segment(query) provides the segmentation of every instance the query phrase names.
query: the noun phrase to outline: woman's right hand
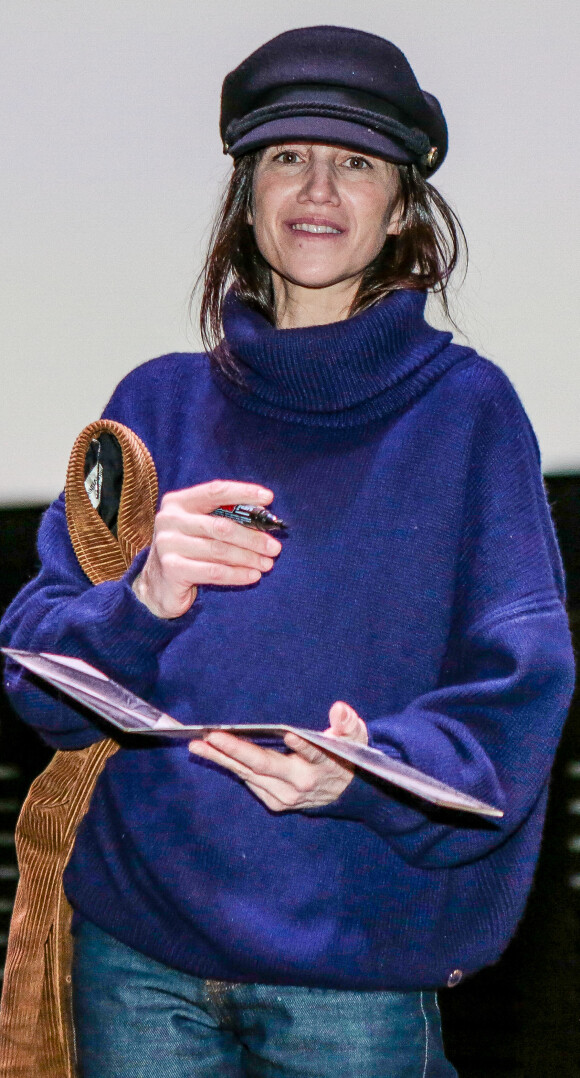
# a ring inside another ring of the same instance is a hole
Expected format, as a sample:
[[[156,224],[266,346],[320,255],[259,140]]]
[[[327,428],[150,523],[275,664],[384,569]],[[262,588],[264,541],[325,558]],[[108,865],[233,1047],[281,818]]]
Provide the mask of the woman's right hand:
[[[165,494],[155,519],[154,532],[149,554],[142,570],[133,583],[133,589],[138,598],[158,618],[175,618],[181,616],[192,606],[197,593],[197,585],[208,584],[225,586],[246,585],[257,582],[263,572],[268,572],[281,549],[281,543],[271,535],[244,526],[224,517],[210,515],[214,509],[224,505],[241,504],[268,505],[274,498],[273,492],[256,484],[222,480],[213,481]]]

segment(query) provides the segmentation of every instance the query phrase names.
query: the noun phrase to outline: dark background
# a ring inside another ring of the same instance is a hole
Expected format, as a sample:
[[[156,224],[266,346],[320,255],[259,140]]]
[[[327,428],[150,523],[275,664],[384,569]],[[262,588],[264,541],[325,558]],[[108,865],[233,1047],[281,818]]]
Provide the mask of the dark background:
[[[447,1051],[462,1078],[554,1078],[580,1078],[580,698],[574,699],[554,769],[547,822],[539,865],[526,913],[517,934],[500,962],[455,988],[440,994]],[[48,762],[51,754],[34,732],[19,722],[2,694],[0,704],[0,968],[3,962],[9,920],[17,879],[13,834],[17,814],[30,782]],[[580,476],[546,477],[546,484],[566,569],[570,618],[576,644],[580,639]],[[0,510],[0,610],[4,607],[36,570],[35,536],[43,506]]]

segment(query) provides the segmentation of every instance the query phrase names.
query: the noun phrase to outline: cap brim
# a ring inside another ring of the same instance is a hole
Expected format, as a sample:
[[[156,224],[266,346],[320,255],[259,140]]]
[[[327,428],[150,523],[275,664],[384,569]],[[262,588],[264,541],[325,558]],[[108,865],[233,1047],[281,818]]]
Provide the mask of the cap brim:
[[[334,118],[311,116],[294,116],[270,121],[254,128],[230,146],[227,151],[235,158],[256,149],[287,142],[310,141],[342,146],[351,149],[377,156],[394,163],[406,164],[414,162],[414,158],[403,146],[386,136],[372,129],[353,122]]]

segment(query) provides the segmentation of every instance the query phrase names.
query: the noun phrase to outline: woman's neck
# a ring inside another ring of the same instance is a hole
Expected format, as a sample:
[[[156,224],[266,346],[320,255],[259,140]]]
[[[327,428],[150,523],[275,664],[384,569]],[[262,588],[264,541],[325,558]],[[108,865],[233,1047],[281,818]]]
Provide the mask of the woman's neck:
[[[275,300],[276,320],[276,329],[292,329],[334,323],[348,318],[360,283],[360,277],[350,279],[322,288],[310,288],[298,285],[283,278],[273,271],[272,276]]]

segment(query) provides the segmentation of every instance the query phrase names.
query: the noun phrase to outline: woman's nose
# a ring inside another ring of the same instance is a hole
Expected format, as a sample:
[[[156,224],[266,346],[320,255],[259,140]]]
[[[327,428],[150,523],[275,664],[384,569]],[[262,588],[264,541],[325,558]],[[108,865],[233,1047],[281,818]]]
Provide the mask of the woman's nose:
[[[312,161],[309,166],[304,177],[304,182],[298,198],[298,202],[310,202],[318,204],[329,204],[338,205],[340,201],[333,165],[322,161]]]

